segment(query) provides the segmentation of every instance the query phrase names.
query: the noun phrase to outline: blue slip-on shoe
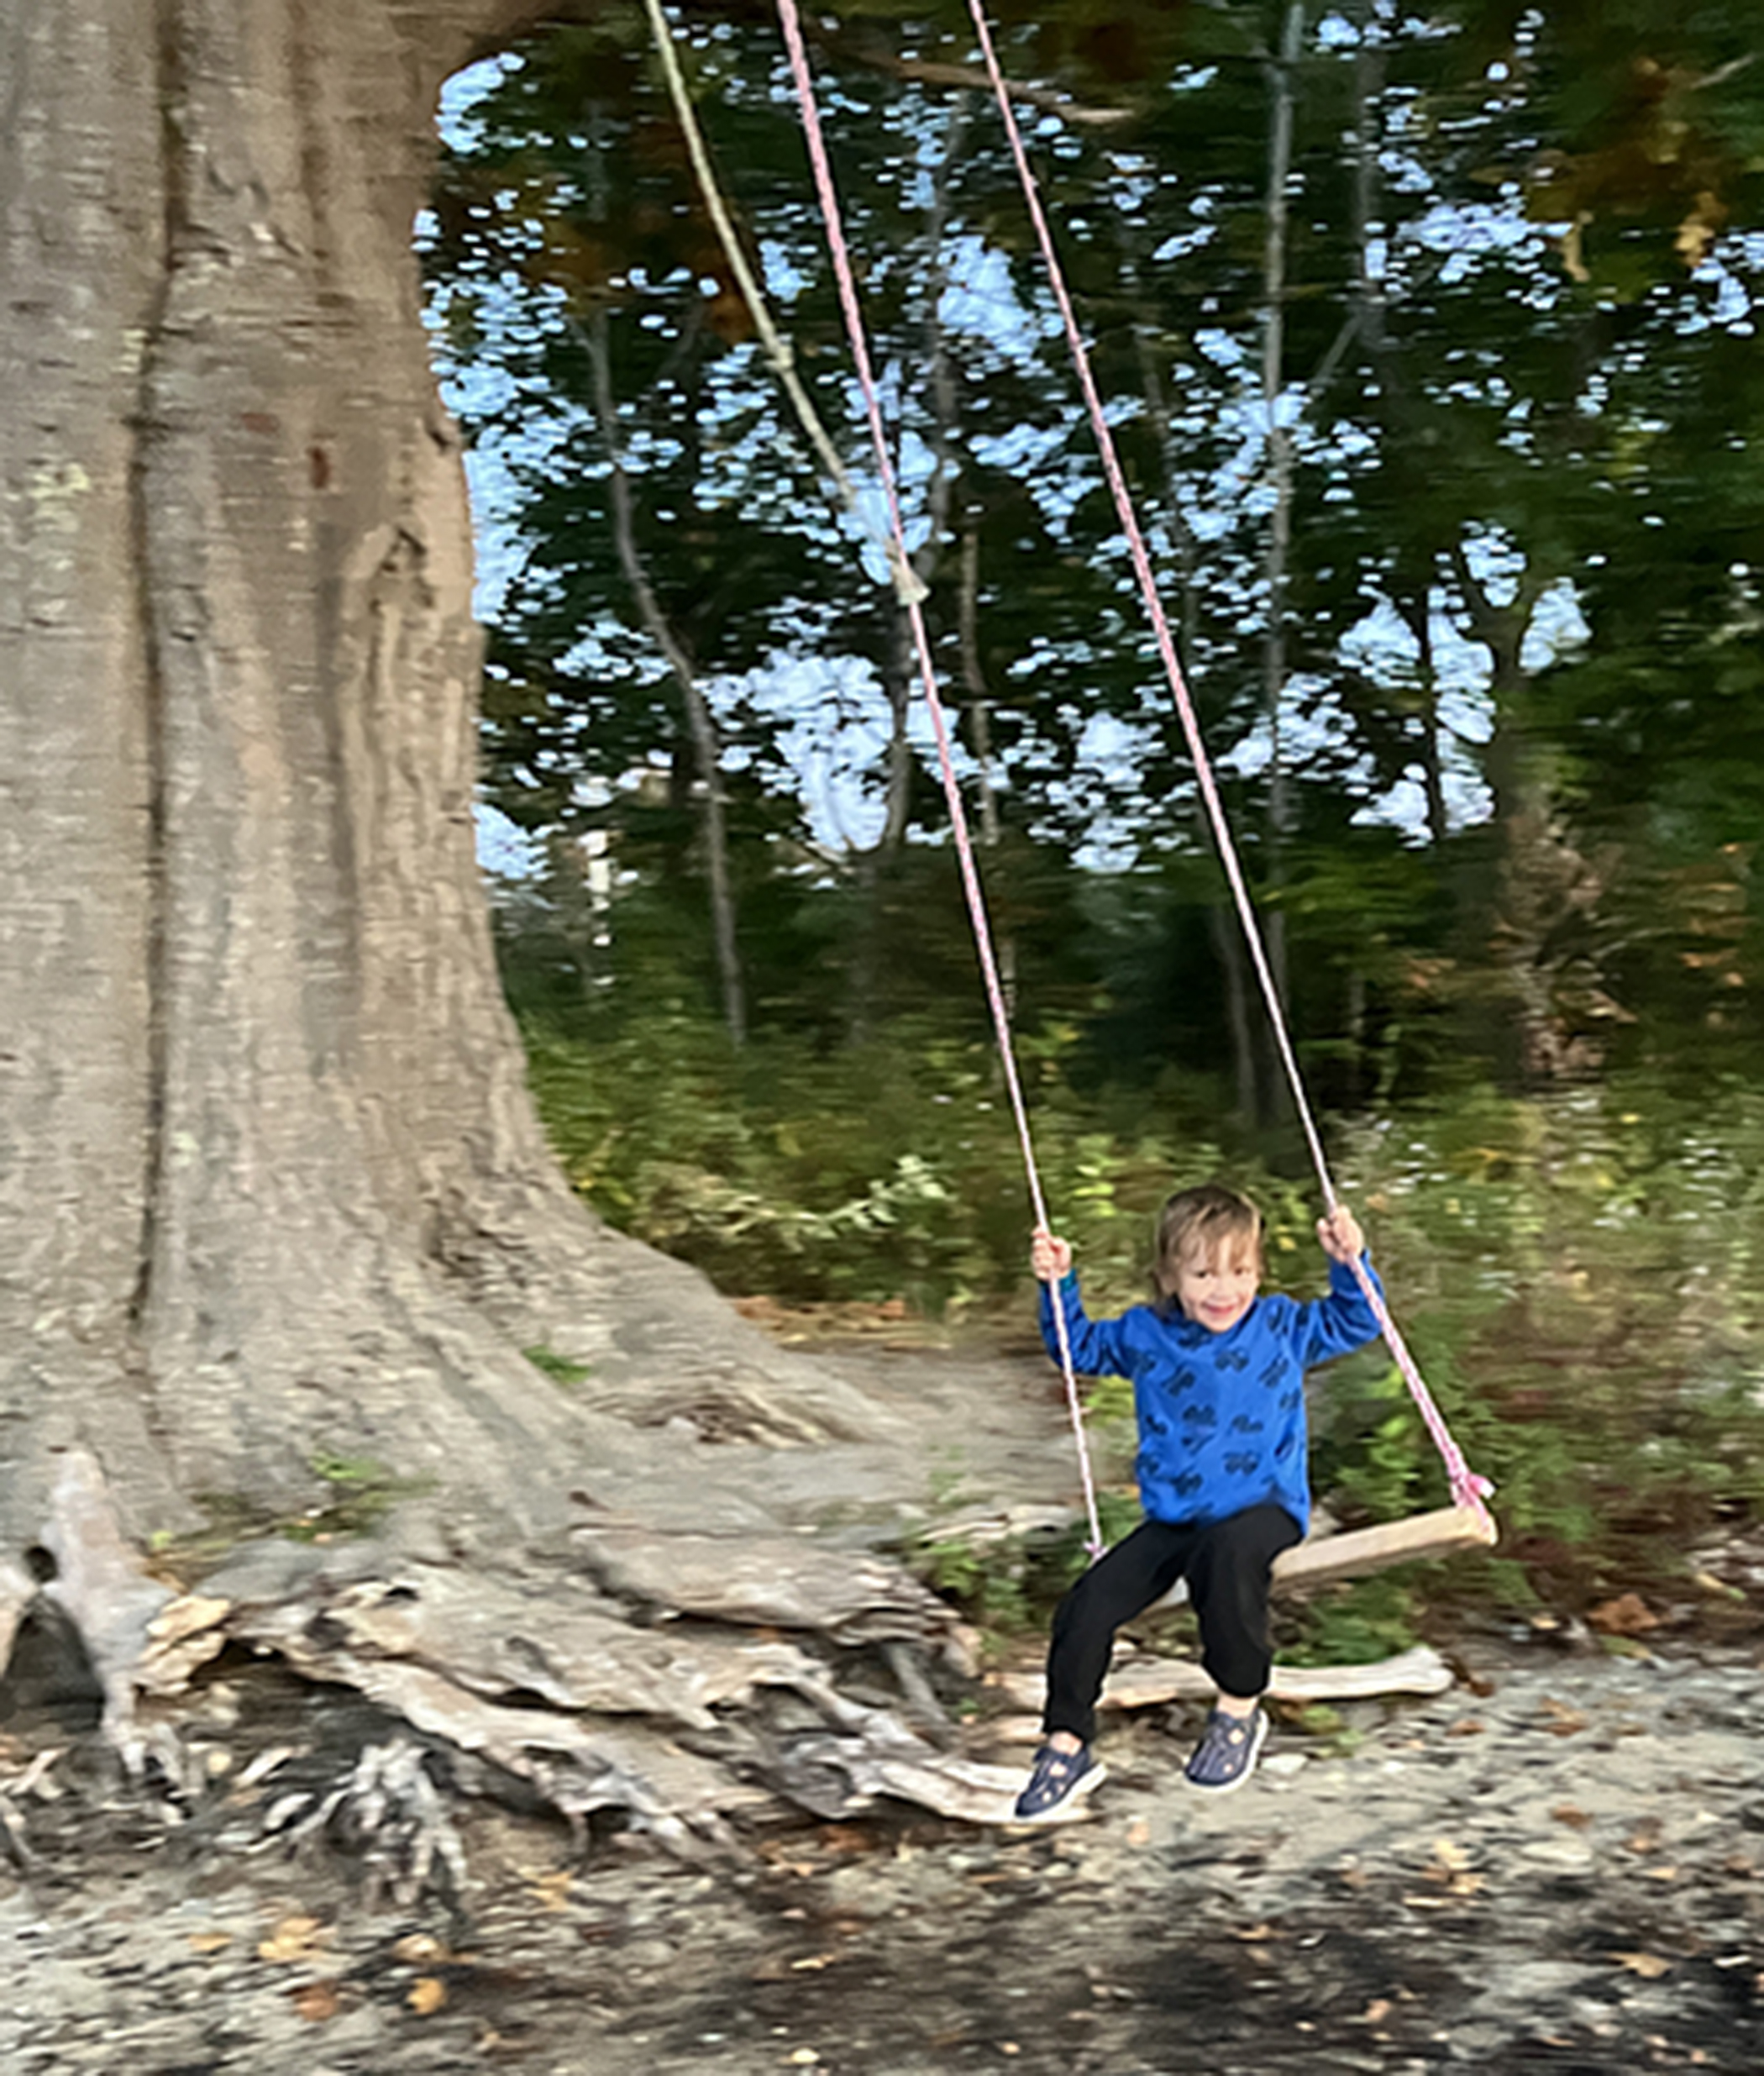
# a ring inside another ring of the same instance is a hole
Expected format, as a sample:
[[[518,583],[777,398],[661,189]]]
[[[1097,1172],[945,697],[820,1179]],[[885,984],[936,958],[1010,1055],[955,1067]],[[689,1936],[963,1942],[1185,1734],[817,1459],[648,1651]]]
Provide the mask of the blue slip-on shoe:
[[[1017,1821],[1035,1822],[1063,1812],[1071,1802],[1088,1793],[1105,1777],[1105,1769],[1093,1758],[1087,1745],[1075,1753],[1062,1752],[1048,1743],[1038,1750],[1029,1781],[1016,1800],[1014,1815]]]
[[[1215,1708],[1210,1712],[1203,1733],[1184,1771],[1189,1784],[1216,1794],[1242,1787],[1251,1775],[1268,1732],[1268,1721],[1265,1711],[1257,1706],[1248,1717],[1236,1717]]]

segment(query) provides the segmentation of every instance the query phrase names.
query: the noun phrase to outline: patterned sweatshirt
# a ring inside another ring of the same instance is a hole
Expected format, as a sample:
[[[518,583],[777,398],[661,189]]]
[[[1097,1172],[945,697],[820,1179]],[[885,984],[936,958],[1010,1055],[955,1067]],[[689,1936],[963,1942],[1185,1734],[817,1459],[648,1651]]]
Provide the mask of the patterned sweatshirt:
[[[1306,1303],[1278,1295],[1257,1296],[1243,1317],[1225,1332],[1216,1334],[1179,1312],[1138,1305],[1117,1319],[1092,1322],[1084,1312],[1075,1273],[1068,1273],[1058,1286],[1075,1370],[1083,1375],[1120,1375],[1133,1385],[1139,1438],[1136,1469],[1142,1510],[1152,1520],[1182,1524],[1212,1522],[1269,1501],[1284,1507],[1305,1532],[1310,1508],[1304,1376],[1308,1368],[1365,1345],[1378,1335],[1375,1318],[1350,1269],[1331,1262],[1329,1295]],[[1050,1353],[1059,1359],[1051,1290],[1042,1285],[1041,1331]]]

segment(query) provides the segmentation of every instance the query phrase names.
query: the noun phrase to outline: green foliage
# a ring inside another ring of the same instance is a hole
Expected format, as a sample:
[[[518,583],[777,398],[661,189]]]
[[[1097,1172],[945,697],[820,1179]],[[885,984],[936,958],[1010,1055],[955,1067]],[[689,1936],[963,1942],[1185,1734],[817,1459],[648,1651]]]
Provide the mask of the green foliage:
[[[400,1500],[423,1495],[435,1488],[433,1478],[401,1478],[377,1458],[341,1455],[318,1450],[310,1459],[310,1467],[331,1489],[329,1501],[277,1526],[279,1532],[297,1541],[319,1542],[369,1534]]]
[[[1025,1587],[1030,1564],[1021,1538],[1010,1538],[979,1544],[958,1537],[932,1537],[909,1547],[905,1554],[909,1567],[932,1589],[958,1604],[968,1617],[1000,1636],[1009,1636],[1028,1627],[1037,1616]]]
[[[1006,62],[1131,115],[1129,130],[1070,124],[1034,141],[1124,463],[1180,602],[1182,652],[1253,887],[1279,910],[1299,1051],[1326,1104],[1343,1109],[1493,1071],[1513,1085],[1562,1063],[1740,1066],[1756,1054],[1761,922],[1753,865],[1761,805],[1757,299],[1764,85],[1739,10],[1489,5],[1312,17],[1291,85],[1294,160],[1282,382],[1296,446],[1278,814],[1262,677],[1271,455],[1259,447],[1269,98],[1267,9],[1225,0],[1204,8],[1051,11],[1001,31]],[[687,1001],[712,984],[703,818],[694,808],[688,716],[615,550],[606,444],[592,435],[584,324],[606,321],[637,544],[650,589],[715,698],[738,948],[757,1029],[872,1032],[972,979],[942,896],[943,806],[911,735],[889,592],[862,581],[759,349],[683,155],[639,9],[621,3],[505,51],[455,122],[425,238],[436,335],[471,435],[497,463],[507,580],[494,607],[486,712],[488,796],[549,849],[545,973],[559,1008],[600,988]],[[1026,1033],[1070,1017],[1095,1082],[1131,1083],[1172,1059],[1227,1106],[1274,1115],[1267,1044],[1227,1013],[1216,875],[1200,832],[1194,774],[1152,679],[1115,516],[1074,421],[1070,374],[999,134],[898,62],[969,56],[969,24],[864,0],[822,23],[816,59],[837,76],[832,134],[896,440],[958,486],[939,539],[916,481],[908,523],[932,527],[931,636],[986,683],[987,759],[1008,862],[1000,878]],[[799,368],[837,434],[848,356],[771,25],[735,17],[679,22],[682,59],[743,239],[764,251]],[[878,1168],[815,1216],[918,1227],[927,1289],[963,1280],[914,1177]],[[865,852],[825,828],[887,791],[905,836]],[[696,1231],[732,1211],[685,1175],[678,1222]],[[569,884],[587,833],[613,891]],[[956,563],[975,547],[974,624],[958,623]],[[1100,847],[1133,872],[1063,870]],[[813,1230],[775,1236],[781,1257],[822,1248]]]
[[[1308,1617],[1318,1655],[1340,1657],[1413,1640],[1431,1607],[1475,1596],[1500,1604],[1583,1606],[1614,1589],[1670,1590],[1690,1537],[1764,1506],[1764,1095],[1736,1083],[1693,1102],[1646,1076],[1551,1098],[1512,1098],[1473,1085],[1455,1099],[1340,1127],[1336,1180],[1365,1223],[1394,1310],[1440,1409],[1473,1469],[1494,1479],[1500,1548],[1317,1599]],[[922,1313],[1004,1306],[1026,1326],[1034,1301],[1024,1264],[1029,1220],[1014,1131],[984,1054],[914,1027],[833,1055],[780,1038],[736,1053],[709,1022],[658,1013],[595,1046],[531,1031],[533,1081],[548,1125],[580,1190],[614,1223],[698,1263],[727,1290],[796,1301],[903,1299]],[[1110,1099],[1084,1100],[1064,1078],[1076,1042],[1056,1031],[1026,1049],[1037,1143],[1052,1218],[1075,1242],[1089,1298],[1104,1311],[1144,1296],[1152,1217],[1168,1190],[1223,1169],[1257,1196],[1268,1217],[1270,1284],[1304,1296],[1319,1286],[1312,1188],[1185,1130],[1180,1099],[1168,1093],[1110,1124]],[[1368,1351],[1324,1373],[1314,1418],[1315,1490],[1350,1526],[1439,1506],[1448,1496],[1436,1448],[1388,1357]],[[1083,1565],[1082,1534],[1059,1548],[1003,1554],[936,1546],[924,1558],[933,1581],[999,1625],[1050,1602]],[[1131,1395],[1116,1380],[1091,1386],[1089,1418],[1100,1443],[1131,1430]],[[1131,1496],[1105,1492],[1106,1538],[1115,1541],[1137,1516]]]
[[[903,1554],[911,1569],[935,1590],[955,1601],[969,1618],[1004,1638],[1028,1628],[1044,1627],[1056,1604],[1091,1561],[1085,1523],[1077,1522],[1062,1534],[975,1538],[933,1531],[910,1543]],[[1130,1494],[1103,1490],[1097,1495],[1099,1518],[1105,1547],[1111,1547],[1137,1526],[1141,1516],[1136,1499]]]
[[[577,1189],[612,1222],[699,1265],[730,1291],[764,1291],[785,1301],[905,1297],[932,1313],[997,1280],[980,1227],[1000,1183],[981,1183],[984,1173],[1008,1177],[1000,1136],[973,1096],[984,1067],[966,1054],[866,1048],[829,1059],[786,1037],[764,1040],[737,1054],[713,1027],[680,1014],[658,1014],[594,1049],[538,1030],[528,1033],[533,1086],[554,1143]]]
[[[1029,1598],[1045,1615],[1094,1560],[1088,1543],[1088,1522],[1077,1518],[1062,1535],[1044,1537],[1033,1550]],[[1104,1548],[1113,1548],[1139,1524],[1142,1516],[1136,1493],[1131,1489],[1119,1490],[1104,1488],[1095,1493],[1098,1518]]]
[[[522,1352],[527,1360],[559,1385],[567,1390],[585,1380],[591,1373],[591,1366],[561,1355],[547,1347],[540,1345],[525,1348]]]
[[[1425,1568],[1411,1565],[1373,1577],[1320,1589],[1296,1604],[1280,1603],[1278,1614],[1277,1649],[1283,1662],[1295,1664],[1342,1665],[1377,1661],[1412,1648],[1422,1633],[1426,1592],[1421,1580]]]
[[[1347,1728],[1340,1711],[1329,1704],[1311,1703],[1294,1705],[1284,1711],[1286,1720],[1305,1734],[1320,1739],[1332,1739],[1343,1735]]]
[[[295,1513],[273,1512],[235,1494],[212,1491],[197,1495],[206,1524],[194,1534],[156,1534],[151,1541],[155,1560],[169,1575],[184,1581],[201,1576],[239,1542],[257,1536],[278,1536],[302,1543],[324,1543],[371,1534],[391,1508],[405,1499],[420,1497],[436,1489],[433,1477],[401,1477],[380,1458],[318,1449],[307,1459],[310,1470],[327,1488],[326,1498]]]
[[[711,1021],[677,1010],[651,1013],[590,1043],[531,1023],[527,1030],[532,1084],[554,1143],[579,1192],[612,1222],[701,1267],[732,1294],[763,1291],[785,1301],[905,1299],[930,1316],[1021,1290],[1030,1223],[1020,1147],[990,1053],[915,1022],[832,1054],[788,1035],[764,1038],[738,1051]],[[1247,1155],[1231,1159],[1217,1143],[1185,1132],[1180,1107],[1168,1100],[1109,1130],[1071,1089],[1061,1070],[1077,1038],[1067,1029],[1026,1045],[1023,1070],[1035,1093],[1034,1138],[1045,1196],[1084,1264],[1087,1287],[1100,1305],[1126,1305],[1146,1294],[1154,1213],[1171,1190],[1228,1171],[1253,1192],[1268,1219],[1271,1272],[1277,1285],[1314,1281],[1315,1251],[1305,1192]]]
[[[1441,1411],[1472,1467],[1495,1480],[1503,1543],[1498,1558],[1459,1560],[1452,1576],[1478,1576],[1484,1590],[1502,1590],[1517,1559],[1534,1587],[1578,1605],[1620,1587],[1660,1587],[1681,1574],[1686,1542],[1722,1519],[1752,1516],[1764,1500],[1764,1311],[1755,1295],[1764,1247],[1764,1098],[1745,1085],[1725,1084],[1693,1103],[1647,1078],[1632,1077],[1552,1101],[1504,1099],[1484,1091],[1352,1134],[1347,1163],[1397,1312]],[[1393,1369],[1342,1364],[1328,1388],[1314,1466],[1318,1484],[1351,1518],[1381,1517],[1441,1504],[1446,1496],[1433,1448]]]

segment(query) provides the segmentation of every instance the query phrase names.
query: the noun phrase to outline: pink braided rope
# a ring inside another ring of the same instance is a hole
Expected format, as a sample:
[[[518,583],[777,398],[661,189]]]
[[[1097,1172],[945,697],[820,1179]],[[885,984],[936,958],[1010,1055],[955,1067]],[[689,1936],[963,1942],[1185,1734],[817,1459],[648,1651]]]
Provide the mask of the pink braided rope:
[[[1336,1210],[1338,1201],[1319,1132],[1310,1106],[1259,927],[1191,702],[1131,498],[1127,489],[980,0],[968,1],[1066,335],[1071,358],[1085,399],[1101,459],[1171,689],[1210,826],[1266,1006],[1278,1050],[1328,1211]],[[1494,1488],[1490,1481],[1470,1471],[1362,1260],[1356,1259],[1352,1271],[1443,1461],[1455,1502],[1472,1511],[1483,1527],[1493,1532],[1484,1501]]]
[[[1011,1038],[1008,1008],[997,965],[975,857],[955,768],[949,730],[906,546],[895,481],[860,307],[795,0],[779,0],[779,10],[858,379],[864,396],[876,464],[886,503],[896,590],[911,628],[924,700],[930,716],[975,946],[989,1000],[1012,1114],[1021,1144],[1036,1225],[1046,1228],[1047,1216]],[[1068,1407],[1077,1448],[1089,1531],[1088,1552],[1095,1558],[1105,1547],[1064,1310],[1056,1297],[1052,1306]]]

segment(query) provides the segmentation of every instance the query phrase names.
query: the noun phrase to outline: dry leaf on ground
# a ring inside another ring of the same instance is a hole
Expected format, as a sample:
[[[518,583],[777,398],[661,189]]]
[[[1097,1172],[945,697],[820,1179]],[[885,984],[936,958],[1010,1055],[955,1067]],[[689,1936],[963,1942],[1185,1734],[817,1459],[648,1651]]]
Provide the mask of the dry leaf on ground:
[[[333,1940],[336,1931],[312,1916],[296,1914],[284,1917],[257,1947],[258,1958],[276,1964],[288,1964],[312,1959]]]
[[[288,1993],[301,2018],[312,2023],[323,2022],[333,2017],[340,2007],[339,1984],[335,1980],[328,1979],[311,1981],[297,1986]]]

